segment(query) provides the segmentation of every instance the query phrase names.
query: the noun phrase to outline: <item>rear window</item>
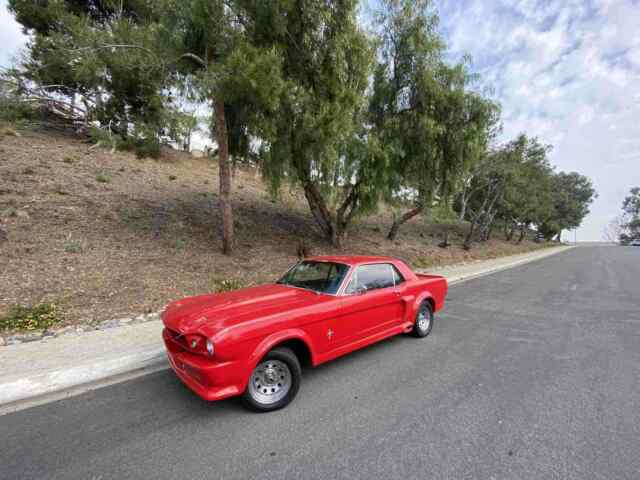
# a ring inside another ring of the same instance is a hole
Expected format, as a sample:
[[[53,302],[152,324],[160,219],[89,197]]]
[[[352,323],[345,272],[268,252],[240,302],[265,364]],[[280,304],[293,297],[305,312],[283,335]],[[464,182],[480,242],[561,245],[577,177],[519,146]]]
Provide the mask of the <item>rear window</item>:
[[[391,287],[403,282],[404,280],[401,275],[392,264],[378,264],[362,265],[357,267],[347,288],[345,293],[352,294],[364,289],[367,291]]]

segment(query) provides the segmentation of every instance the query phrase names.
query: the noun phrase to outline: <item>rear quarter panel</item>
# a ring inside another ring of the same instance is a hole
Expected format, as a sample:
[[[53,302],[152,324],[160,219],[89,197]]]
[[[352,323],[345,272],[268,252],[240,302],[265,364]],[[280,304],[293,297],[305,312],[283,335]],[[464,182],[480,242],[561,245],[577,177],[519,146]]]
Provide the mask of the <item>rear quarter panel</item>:
[[[402,297],[406,304],[405,320],[408,322],[413,322],[419,307],[425,299],[430,299],[434,307],[434,312],[441,310],[444,306],[446,294],[448,290],[447,280],[443,277],[431,275],[416,274],[416,279],[407,281],[407,286],[402,295]]]

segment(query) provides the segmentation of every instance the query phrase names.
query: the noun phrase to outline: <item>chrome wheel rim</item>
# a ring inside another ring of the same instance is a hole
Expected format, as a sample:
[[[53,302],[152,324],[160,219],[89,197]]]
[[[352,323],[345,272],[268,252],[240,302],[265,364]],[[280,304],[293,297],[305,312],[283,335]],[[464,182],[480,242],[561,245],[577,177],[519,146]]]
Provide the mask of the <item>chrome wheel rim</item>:
[[[255,369],[252,375],[248,386],[251,397],[257,402],[263,404],[272,404],[277,402],[286,396],[290,389],[292,384],[292,377],[291,372],[287,364],[279,360],[266,360],[259,364]]]
[[[418,327],[421,331],[425,331],[429,328],[431,320],[431,317],[427,308],[423,307],[424,308],[421,308],[418,314],[417,323]]]

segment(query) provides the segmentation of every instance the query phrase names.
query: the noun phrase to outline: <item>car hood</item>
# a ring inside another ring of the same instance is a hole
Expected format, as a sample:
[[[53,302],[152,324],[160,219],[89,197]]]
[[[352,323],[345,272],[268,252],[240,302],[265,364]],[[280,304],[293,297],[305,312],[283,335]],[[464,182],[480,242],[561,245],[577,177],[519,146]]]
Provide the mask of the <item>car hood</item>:
[[[169,328],[182,334],[191,333],[201,333],[207,336],[211,336],[221,330],[240,323],[266,317],[267,316],[317,303],[327,296],[310,291],[277,284],[267,284],[223,293],[209,294],[184,298],[168,305],[162,315],[163,323]]]

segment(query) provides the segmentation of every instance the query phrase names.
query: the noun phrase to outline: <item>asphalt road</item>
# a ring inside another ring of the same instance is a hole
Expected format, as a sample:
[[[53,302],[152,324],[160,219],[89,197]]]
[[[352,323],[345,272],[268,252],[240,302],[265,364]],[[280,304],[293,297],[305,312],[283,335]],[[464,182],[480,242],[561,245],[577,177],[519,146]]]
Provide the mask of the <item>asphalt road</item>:
[[[298,398],[286,409],[266,415],[246,413],[236,400],[207,404],[185,389],[169,370],[62,401],[0,417],[0,479],[46,478],[59,479],[181,479],[256,478],[325,479],[347,478],[524,479],[640,479],[640,248],[586,247],[452,287],[447,305],[427,339],[397,337],[307,372]]]

